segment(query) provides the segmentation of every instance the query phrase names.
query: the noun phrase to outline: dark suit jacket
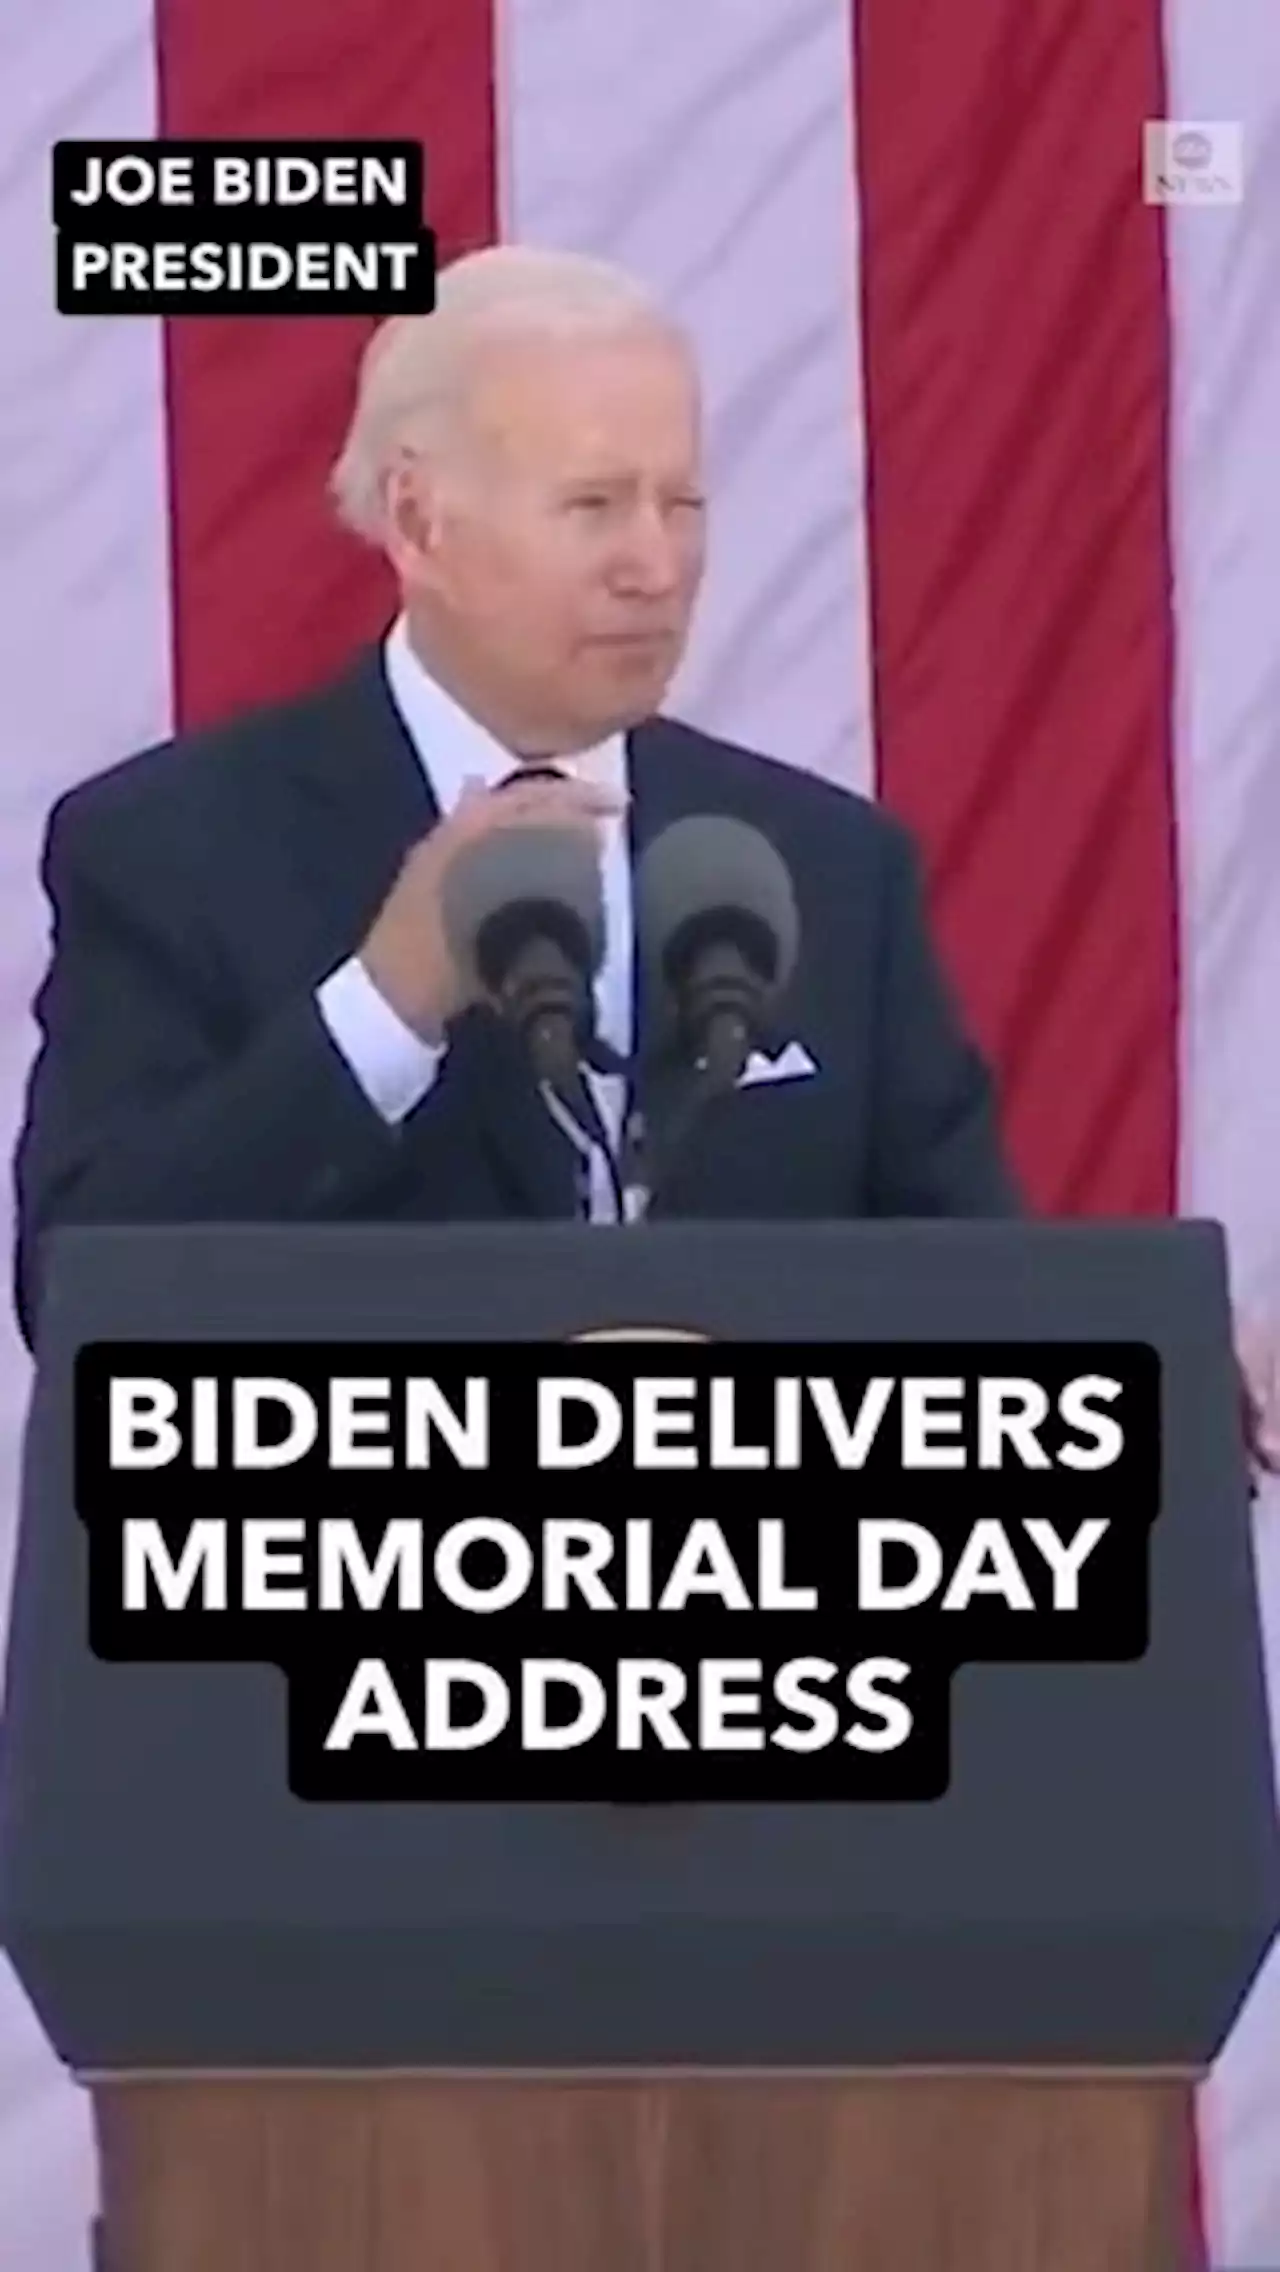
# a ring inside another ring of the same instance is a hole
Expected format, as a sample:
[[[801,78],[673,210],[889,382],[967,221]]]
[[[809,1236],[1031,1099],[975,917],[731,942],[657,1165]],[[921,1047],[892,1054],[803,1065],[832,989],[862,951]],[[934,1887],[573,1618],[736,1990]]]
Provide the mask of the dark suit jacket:
[[[42,876],[54,917],[51,961],[35,1006],[41,1034],[17,1156],[19,1316],[29,1340],[37,1304],[37,1236],[62,1224],[570,1217],[574,1209],[573,1156],[541,1107],[515,1044],[487,1011],[460,1020],[437,1088],[396,1132],[383,1125],[330,1041],[314,1005],[315,986],[359,945],[409,845],[439,817],[373,651],[336,686],[139,755],[67,794],[50,816]],[[1019,1204],[1000,1154],[989,1075],[963,1034],[930,945],[915,858],[903,829],[868,801],[664,719],[631,736],[633,845],[685,814],[723,811],[762,829],[790,865],[800,904],[804,943],[782,1023],[821,1069],[810,1078],[741,1090],[713,1109],[666,1190],[664,1213],[760,1219],[1007,1214]]]

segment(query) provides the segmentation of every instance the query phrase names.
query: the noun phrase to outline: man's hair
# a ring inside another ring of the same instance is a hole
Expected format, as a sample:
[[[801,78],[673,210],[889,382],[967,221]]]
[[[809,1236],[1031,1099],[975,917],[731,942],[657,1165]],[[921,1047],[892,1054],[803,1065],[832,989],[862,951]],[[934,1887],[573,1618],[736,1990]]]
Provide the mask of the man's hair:
[[[355,406],[345,440],[330,477],[329,491],[341,523],[366,541],[378,544],[384,529],[384,487],[398,450],[408,441],[435,440],[445,420],[463,404],[476,353],[496,340],[621,337],[642,327],[682,340],[679,328],[644,285],[625,271],[593,256],[518,246],[497,246],[463,257],[440,272],[433,313],[389,318],[370,339],[360,363]]]

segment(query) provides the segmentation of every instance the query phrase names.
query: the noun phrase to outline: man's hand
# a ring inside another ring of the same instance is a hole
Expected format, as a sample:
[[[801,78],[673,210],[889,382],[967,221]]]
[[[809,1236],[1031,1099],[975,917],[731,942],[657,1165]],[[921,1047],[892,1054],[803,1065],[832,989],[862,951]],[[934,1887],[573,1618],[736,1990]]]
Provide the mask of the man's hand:
[[[1261,1473],[1280,1475],[1280,1332],[1264,1329],[1257,1320],[1241,1320],[1237,1322],[1236,1345],[1241,1381],[1246,1442],[1251,1462]]]
[[[411,849],[359,953],[368,976],[397,1015],[427,1042],[438,1043],[448,1022],[467,1006],[462,979],[450,951],[442,915],[442,885],[449,866],[466,847],[498,829],[562,827],[598,832],[603,820],[622,811],[625,799],[571,779],[536,776],[493,791],[470,784],[454,813]]]

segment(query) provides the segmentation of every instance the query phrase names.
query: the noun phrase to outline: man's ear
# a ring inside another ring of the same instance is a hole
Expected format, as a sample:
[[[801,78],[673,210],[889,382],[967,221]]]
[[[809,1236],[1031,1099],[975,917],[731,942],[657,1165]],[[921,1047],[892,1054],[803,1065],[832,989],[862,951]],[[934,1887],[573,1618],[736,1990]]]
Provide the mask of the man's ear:
[[[421,456],[406,449],[399,454],[384,478],[384,548],[394,573],[402,584],[419,585],[432,579],[439,539],[439,514],[433,481]]]

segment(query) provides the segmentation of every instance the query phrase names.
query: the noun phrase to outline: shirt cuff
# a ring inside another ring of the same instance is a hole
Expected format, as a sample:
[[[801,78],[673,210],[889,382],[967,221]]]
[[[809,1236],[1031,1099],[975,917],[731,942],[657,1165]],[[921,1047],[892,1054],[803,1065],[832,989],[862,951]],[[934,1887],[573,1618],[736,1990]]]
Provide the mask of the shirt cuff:
[[[317,1007],[332,1041],[371,1104],[389,1125],[399,1125],[433,1087],[445,1050],[426,1043],[404,1023],[379,992],[358,958],[353,957],[333,973],[316,992]]]

